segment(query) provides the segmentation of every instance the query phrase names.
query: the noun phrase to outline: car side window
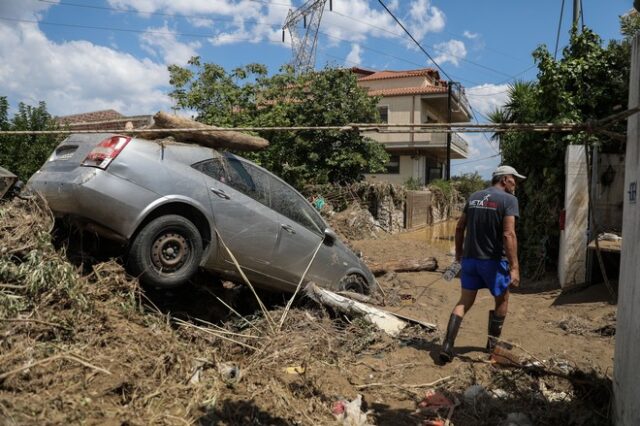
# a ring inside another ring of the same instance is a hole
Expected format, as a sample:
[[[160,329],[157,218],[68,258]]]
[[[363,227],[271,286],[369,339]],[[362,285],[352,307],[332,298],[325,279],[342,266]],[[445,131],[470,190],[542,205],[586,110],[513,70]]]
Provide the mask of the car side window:
[[[203,173],[233,188],[314,232],[323,233],[325,224],[314,209],[296,191],[272,175],[247,162],[241,161],[236,158],[224,156],[215,158],[198,163],[192,166]]]
[[[261,179],[259,175],[254,171],[261,172],[257,169],[253,168],[248,164],[244,163],[232,157],[218,157],[195,164],[192,167],[246,195],[263,204],[269,207],[270,201],[270,195],[268,183],[265,179]]]
[[[321,233],[324,232],[324,224],[310,205],[292,188],[280,181],[274,178],[271,185],[272,195],[272,209],[313,231]]]

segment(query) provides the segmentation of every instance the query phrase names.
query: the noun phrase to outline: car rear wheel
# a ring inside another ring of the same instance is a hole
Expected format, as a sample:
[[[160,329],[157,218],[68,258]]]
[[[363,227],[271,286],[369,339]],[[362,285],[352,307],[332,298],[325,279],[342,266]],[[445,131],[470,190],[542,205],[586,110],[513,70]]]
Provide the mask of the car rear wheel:
[[[138,277],[144,284],[167,288],[177,287],[183,284],[193,276],[197,270],[203,253],[203,245],[201,236],[194,224],[184,217],[177,215],[164,215],[151,221],[137,234],[129,250],[128,269],[131,274]]]
[[[340,282],[339,287],[339,291],[348,291],[361,294],[369,294],[369,287],[365,279],[361,276],[357,274],[349,274],[343,278]]]

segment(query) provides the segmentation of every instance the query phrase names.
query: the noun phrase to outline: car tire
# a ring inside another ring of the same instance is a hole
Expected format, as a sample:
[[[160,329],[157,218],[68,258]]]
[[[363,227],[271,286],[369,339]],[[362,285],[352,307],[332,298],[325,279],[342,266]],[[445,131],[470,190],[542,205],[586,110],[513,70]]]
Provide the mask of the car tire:
[[[165,215],[154,219],[144,226],[134,239],[130,247],[127,265],[129,273],[139,278],[143,284],[164,288],[175,288],[185,283],[194,275],[198,268],[203,254],[203,245],[201,236],[198,230],[192,222],[182,216],[176,215]]]
[[[342,279],[339,284],[339,291],[348,291],[356,293],[368,295],[370,291],[369,287],[365,279],[361,275],[355,274],[349,274]]]

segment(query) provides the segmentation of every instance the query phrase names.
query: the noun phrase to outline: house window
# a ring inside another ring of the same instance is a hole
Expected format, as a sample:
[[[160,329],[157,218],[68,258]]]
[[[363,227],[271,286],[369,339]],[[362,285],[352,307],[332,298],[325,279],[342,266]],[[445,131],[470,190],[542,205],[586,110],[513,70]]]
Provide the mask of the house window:
[[[389,160],[386,165],[386,173],[389,174],[399,174],[400,172],[400,156],[398,155],[389,155]]]
[[[389,107],[387,106],[378,106],[378,110],[380,117],[382,123],[388,123],[388,117]]]
[[[429,165],[427,168],[427,183],[431,183],[435,180],[442,179],[443,177],[443,169],[441,164],[436,164],[438,165]]]

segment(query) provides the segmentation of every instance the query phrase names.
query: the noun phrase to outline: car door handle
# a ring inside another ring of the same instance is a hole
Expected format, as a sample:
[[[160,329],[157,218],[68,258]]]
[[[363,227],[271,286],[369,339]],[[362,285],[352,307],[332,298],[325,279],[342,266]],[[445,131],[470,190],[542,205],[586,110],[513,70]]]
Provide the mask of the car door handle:
[[[221,198],[229,200],[230,198],[230,196],[226,194],[223,190],[214,188],[210,188],[212,192]]]
[[[281,227],[287,232],[291,234],[296,234],[295,229],[291,226],[287,224],[281,224]]]

